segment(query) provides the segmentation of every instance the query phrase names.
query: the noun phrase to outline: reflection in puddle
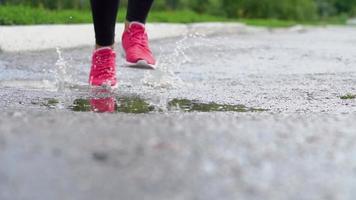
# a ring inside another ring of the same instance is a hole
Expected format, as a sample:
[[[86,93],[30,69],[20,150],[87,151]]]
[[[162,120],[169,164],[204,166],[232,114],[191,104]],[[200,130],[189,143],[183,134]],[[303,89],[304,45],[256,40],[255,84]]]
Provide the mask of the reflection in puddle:
[[[163,110],[183,112],[259,112],[268,111],[265,109],[249,107],[239,104],[235,105],[231,104],[220,104],[213,102],[204,103],[197,100],[181,99],[176,98],[163,105],[167,109],[162,109],[162,105],[158,106],[152,104],[148,101],[138,96],[116,96],[116,94],[106,89],[99,89],[90,91],[91,97],[75,99],[71,105],[67,106],[70,110],[78,112],[93,112],[104,113],[102,112],[113,113],[117,112],[126,113],[149,113],[154,111],[159,112],[165,112]],[[32,103],[52,108],[59,108],[59,104],[63,108],[64,103],[54,98],[48,98],[41,102],[36,102]]]
[[[254,108],[250,108],[240,104],[236,105],[226,104],[219,104],[214,102],[206,103],[202,103],[196,100],[180,99],[172,99],[168,104],[168,109],[171,110],[180,110],[188,112],[196,111],[199,112],[256,112],[267,111],[264,109]]]
[[[90,111],[103,113],[101,112],[107,112],[112,113],[116,112],[131,113],[146,113],[150,112],[154,110],[154,107],[150,105],[143,100],[137,97],[119,97],[116,99],[113,97],[108,97],[104,98],[98,98],[82,99],[78,99],[74,100],[73,104],[69,108],[74,111],[81,112],[88,112]]]
[[[104,98],[99,98],[97,99],[93,98],[89,100],[90,106],[91,104],[91,110],[95,112],[108,112],[112,113],[115,112],[115,104],[116,106],[115,99],[112,97],[108,97]]]
[[[100,98],[80,99],[76,99],[73,103],[69,108],[74,111],[87,112],[91,111],[96,112],[107,112],[112,113],[116,112],[129,113],[148,113],[154,111],[160,111],[162,110],[150,104],[143,99],[134,95],[133,97],[116,97],[118,98],[110,97]],[[212,102],[210,103],[202,103],[198,101],[194,100],[182,99],[174,99],[168,102],[167,107],[168,111],[197,112],[258,112],[267,111],[266,109],[254,108],[247,107],[243,105],[220,104]]]
[[[130,113],[147,113],[155,110],[155,107],[151,105],[144,100],[138,97],[120,97],[122,98],[117,98],[117,109],[115,109],[119,112]]]
[[[75,101],[74,99],[73,105],[69,107],[71,110],[79,112],[87,112],[92,111],[91,104],[90,106],[89,100],[85,99],[76,99]]]
[[[348,93],[348,94],[341,96],[340,95],[340,99],[345,100],[356,99],[356,94],[354,94]]]

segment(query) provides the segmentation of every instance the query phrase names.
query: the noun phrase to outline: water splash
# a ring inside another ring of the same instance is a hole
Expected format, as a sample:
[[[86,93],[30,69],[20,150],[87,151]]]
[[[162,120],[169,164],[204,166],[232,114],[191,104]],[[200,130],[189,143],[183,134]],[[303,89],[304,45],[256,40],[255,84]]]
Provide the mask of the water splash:
[[[216,56],[216,52],[217,52],[223,48],[220,41],[209,38],[203,34],[195,33],[186,33],[182,38],[175,42],[174,48],[170,49],[164,49],[160,48],[160,54],[157,60],[158,65],[157,70],[153,71],[146,71],[142,80],[142,91],[154,91],[153,97],[151,97],[151,103],[163,110],[167,109],[165,105],[167,105],[168,99],[172,98],[172,90],[179,90],[183,88],[196,87],[193,85],[186,81],[181,79],[180,73],[183,66],[189,65],[194,62],[194,60],[200,58],[194,58],[189,55],[197,55],[192,51],[195,51],[196,47],[205,47],[208,49],[212,49],[212,56]]]
[[[188,55],[194,55],[193,50],[194,52],[195,47],[204,47],[214,49],[215,52],[218,51],[222,48],[220,42],[212,39],[202,34],[196,33],[188,33],[176,42],[173,50],[166,50],[170,53],[164,52],[165,50],[161,48],[160,53],[157,60],[158,66],[156,70],[152,71],[146,71],[142,80],[142,91],[148,91],[153,90],[155,95],[150,98],[151,103],[161,110],[166,111],[167,109],[166,105],[171,97],[170,95],[172,90],[176,89],[177,90],[188,87],[193,87],[195,86],[183,80],[179,76],[179,72],[181,67],[185,65],[193,62],[192,58]],[[211,56],[215,56],[215,53],[214,54]]]
[[[179,70],[180,67],[188,63],[192,63],[192,59],[189,55],[189,51],[193,51],[193,47],[202,47],[213,48],[215,52],[223,48],[220,45],[219,41],[213,40],[207,37],[206,35],[198,33],[189,33],[185,35],[184,34],[183,38],[176,42],[174,50],[169,54],[163,54],[164,49],[160,48],[160,54],[157,60],[158,65],[157,70],[153,71],[146,71],[142,81],[143,85],[151,88],[158,89],[166,89],[179,88],[183,87],[187,85],[181,78],[176,75],[173,70]]]
[[[176,46],[174,50],[171,54],[163,56],[163,51],[164,50],[160,49],[160,54],[158,57],[157,62],[158,68],[154,71],[146,71],[143,79],[141,83],[145,86],[150,87],[156,89],[165,89],[178,88],[184,85],[184,83],[179,77],[175,75],[172,69],[177,69],[182,65],[186,63],[191,61],[187,55],[186,50],[190,48],[187,42],[189,35],[185,35],[182,39],[176,42]]]
[[[60,48],[57,47],[56,50],[58,57],[58,59],[55,64],[56,68],[55,73],[55,79],[57,90],[57,91],[62,92],[63,92],[67,89],[66,88],[67,83],[71,83],[72,82],[72,78],[71,74],[68,73],[68,69],[69,67],[67,63],[63,57]]]

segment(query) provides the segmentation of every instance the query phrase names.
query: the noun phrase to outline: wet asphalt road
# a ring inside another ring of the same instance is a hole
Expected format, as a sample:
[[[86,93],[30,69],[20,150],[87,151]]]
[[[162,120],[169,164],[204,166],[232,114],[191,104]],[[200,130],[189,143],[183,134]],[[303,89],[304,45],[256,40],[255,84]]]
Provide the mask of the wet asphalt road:
[[[348,27],[267,30],[248,34],[211,36],[191,35],[180,38],[152,42],[152,47],[159,60],[159,71],[144,71],[122,68],[118,68],[119,87],[114,96],[138,96],[156,109],[146,114],[75,112],[71,110],[76,99],[91,99],[86,84],[90,59],[91,48],[61,49],[61,57],[55,49],[43,52],[0,53],[0,200],[67,199],[104,199],[227,199],[354,199],[356,183],[355,141],[356,137],[356,99],[341,99],[346,94],[356,94],[356,58],[355,39],[356,29]],[[213,102],[224,105],[243,105],[249,108],[264,109],[257,112],[188,112],[167,110],[167,106],[172,99],[197,100],[204,103]],[[118,64],[124,60],[118,55]]]

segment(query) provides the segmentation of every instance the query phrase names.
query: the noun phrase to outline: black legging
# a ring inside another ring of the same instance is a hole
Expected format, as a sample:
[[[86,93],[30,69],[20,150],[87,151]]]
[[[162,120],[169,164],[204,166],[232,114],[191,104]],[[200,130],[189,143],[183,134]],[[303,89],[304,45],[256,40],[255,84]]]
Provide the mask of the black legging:
[[[120,0],[91,0],[91,5],[94,25],[96,41],[96,44],[102,46],[109,46],[114,43],[115,33],[115,27],[116,21]],[[126,20],[130,22],[135,21],[145,23],[148,14],[154,0],[128,0],[128,6]]]

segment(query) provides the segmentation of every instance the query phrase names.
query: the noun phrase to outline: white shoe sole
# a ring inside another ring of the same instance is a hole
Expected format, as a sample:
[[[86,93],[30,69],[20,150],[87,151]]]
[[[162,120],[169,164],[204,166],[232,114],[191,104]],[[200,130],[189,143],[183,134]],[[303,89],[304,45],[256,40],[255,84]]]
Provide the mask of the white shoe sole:
[[[116,85],[103,84],[99,86],[95,85],[93,85],[89,84],[89,87],[90,91],[99,91],[103,90],[112,91],[117,89],[118,87],[118,83],[114,84]]]
[[[135,63],[133,63],[126,61],[124,64],[125,67],[135,68],[142,69],[156,69],[156,65],[149,64],[147,61],[144,60],[140,60]]]

